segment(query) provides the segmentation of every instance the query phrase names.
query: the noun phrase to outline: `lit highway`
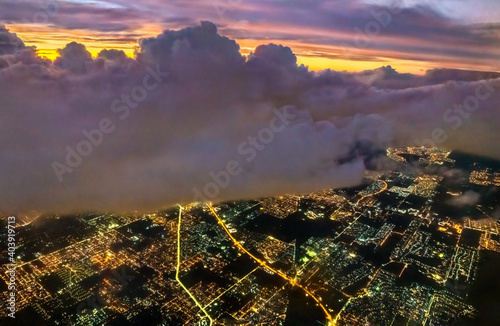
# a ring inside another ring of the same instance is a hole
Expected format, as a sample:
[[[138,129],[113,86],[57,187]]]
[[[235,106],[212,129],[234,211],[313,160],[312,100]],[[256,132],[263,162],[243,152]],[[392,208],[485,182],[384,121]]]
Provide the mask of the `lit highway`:
[[[253,259],[263,267],[264,267],[278,275],[288,282],[293,286],[298,286],[320,306],[323,311],[328,322],[328,326],[332,326],[336,324],[331,315],[326,308],[315,295],[311,292],[305,287],[298,283],[293,279],[289,277],[284,273],[271,267],[264,261],[256,257],[243,247],[241,243],[236,239],[235,239],[226,226],[224,222],[219,216],[211,205],[207,203],[208,207],[221,225],[236,247],[237,247]]]

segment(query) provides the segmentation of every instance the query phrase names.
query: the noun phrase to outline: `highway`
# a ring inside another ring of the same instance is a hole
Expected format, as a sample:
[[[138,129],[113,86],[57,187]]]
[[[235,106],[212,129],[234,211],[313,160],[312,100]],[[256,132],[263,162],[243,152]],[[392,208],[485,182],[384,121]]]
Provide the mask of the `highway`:
[[[180,280],[179,277],[180,265],[181,265],[180,261],[181,251],[181,239],[180,232],[181,228],[182,210],[182,206],[178,205],[179,207],[178,225],[177,232],[177,259],[176,276],[176,280],[195,303],[202,311],[209,320],[209,325],[211,326],[213,324],[213,320],[204,308],[191,293],[184,285]]]
[[[219,216],[211,205],[207,203],[208,207],[216,218],[218,222],[223,228],[234,244],[238,248],[262,266],[278,275],[288,282],[293,286],[298,286],[319,305],[325,314],[326,318],[328,322],[328,326],[336,325],[336,323],[326,308],[316,296],[305,287],[298,283],[293,279],[281,271],[273,268],[264,261],[258,258],[252,254],[245,248],[242,245],[238,240],[234,238],[227,227],[224,222]]]

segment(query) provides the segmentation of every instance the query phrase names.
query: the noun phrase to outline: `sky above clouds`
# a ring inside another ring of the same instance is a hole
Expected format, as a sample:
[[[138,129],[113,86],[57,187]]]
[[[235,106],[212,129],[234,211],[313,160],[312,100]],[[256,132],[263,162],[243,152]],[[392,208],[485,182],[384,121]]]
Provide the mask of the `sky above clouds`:
[[[247,55],[260,44],[275,43],[288,45],[297,56],[299,62],[315,70],[329,68],[337,70],[358,71],[373,69],[390,64],[399,71],[423,74],[426,70],[436,68],[447,68],[490,71],[497,71],[500,54],[500,2],[493,0],[446,0],[430,1],[400,0],[293,0],[289,1],[251,0],[192,0],[174,1],[152,0],[136,1],[114,0],[86,1],[38,0],[1,0],[0,5],[0,19],[28,45],[36,45],[40,55],[54,59],[57,55],[57,49],[72,41],[84,44],[94,57],[103,48],[122,49],[132,58],[138,39],[157,35],[166,29],[180,29],[207,20],[216,24],[220,33],[237,41],[242,54]]]

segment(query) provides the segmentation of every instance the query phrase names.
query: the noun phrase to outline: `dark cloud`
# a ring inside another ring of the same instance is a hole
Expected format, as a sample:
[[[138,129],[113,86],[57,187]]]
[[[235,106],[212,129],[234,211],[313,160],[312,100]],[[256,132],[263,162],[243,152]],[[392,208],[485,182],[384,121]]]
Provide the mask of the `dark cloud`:
[[[86,49],[84,45],[76,42],[72,42],[67,44],[65,48],[58,50],[59,56],[54,62],[55,66],[69,71],[75,73],[85,73],[87,70],[87,64],[93,61],[92,55]]]
[[[25,46],[23,42],[20,38],[18,38],[16,34],[12,33],[11,33],[2,25],[0,25],[0,55],[12,54],[17,51],[25,48]]]
[[[199,59],[204,58],[205,64],[211,64],[232,66],[243,62],[243,59],[239,52],[239,45],[234,41],[217,33],[217,28],[213,23],[205,21],[198,27],[189,27],[178,31],[168,30],[164,32],[156,37],[141,39],[139,43],[140,49],[137,54],[138,61],[145,63],[161,63],[166,64],[174,68],[172,63],[175,61],[185,61],[185,55],[192,56],[187,59]]]
[[[442,83],[453,80],[458,81],[475,81],[489,79],[493,79],[500,78],[500,73],[494,72],[468,71],[453,69],[435,69],[429,70],[425,73],[424,81],[425,80],[424,84],[437,84]]]
[[[139,21],[147,22],[145,15],[138,10],[119,8],[106,8],[84,3],[77,3],[62,1],[49,0],[45,1],[10,1],[0,2],[0,20],[11,23],[26,24],[46,24],[56,27],[67,29],[83,29],[104,32],[117,32],[121,31],[134,30],[140,27]]]
[[[248,60],[250,65],[254,64],[254,62],[262,61],[264,63],[269,63],[277,66],[291,68],[295,68],[297,64],[297,59],[296,57],[289,47],[273,44],[258,46],[253,53],[250,54]]]
[[[50,60],[39,58],[34,47],[25,46],[24,42],[14,33],[9,32],[4,25],[0,25],[0,70],[18,63],[24,65],[37,65],[40,67],[45,67],[50,65]]]
[[[343,74],[345,78],[354,78],[360,81],[363,81],[375,87],[386,89],[399,89],[412,88],[431,85],[443,84],[451,81],[460,82],[470,82],[500,78],[500,73],[492,72],[470,71],[454,69],[434,69],[426,71],[423,76],[415,75],[407,73],[400,73],[390,66],[385,66],[373,70],[369,70],[355,73]]]
[[[60,51],[61,56],[54,63],[38,58],[33,50],[20,49],[0,56],[0,96],[2,100],[0,126],[0,205],[5,213],[26,211],[63,212],[89,210],[153,210],[200,198],[200,192],[209,200],[244,199],[286,193],[298,193],[333,187],[351,186],[361,182],[365,169],[379,166],[376,156],[389,146],[413,145],[427,138],[435,139],[435,128],[442,128],[447,137],[440,145],[459,150],[500,158],[500,152],[495,139],[498,135],[500,79],[475,80],[471,77],[453,81],[454,73],[443,73],[444,77],[434,79],[399,73],[390,67],[358,73],[327,71],[316,73],[298,65],[294,54],[288,47],[272,44],[258,47],[247,59],[241,55],[236,41],[218,34],[214,23],[204,22],[198,26],[164,32],[156,37],[140,40],[135,59],[126,58],[120,50],[105,50],[93,59],[83,45],[72,42]],[[443,115],[470,96],[481,96],[478,107],[458,122]]]
[[[104,49],[99,52],[98,57],[101,57],[110,60],[116,61],[116,60],[120,61],[124,61],[127,60],[127,57],[124,51],[120,50],[112,49]]]

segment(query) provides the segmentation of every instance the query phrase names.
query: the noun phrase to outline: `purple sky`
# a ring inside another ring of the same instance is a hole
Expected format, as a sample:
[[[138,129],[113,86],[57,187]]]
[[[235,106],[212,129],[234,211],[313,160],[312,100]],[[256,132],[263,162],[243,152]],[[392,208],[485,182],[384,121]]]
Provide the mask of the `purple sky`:
[[[163,29],[178,29],[196,24],[203,20],[213,21],[218,27],[221,34],[236,39],[245,55],[251,52],[257,45],[271,42],[283,44],[291,47],[300,62],[315,70],[330,68],[338,70],[358,71],[375,68],[389,64],[401,71],[422,74],[425,70],[435,68],[451,68],[490,71],[497,70],[500,53],[500,2],[492,0],[480,0],[476,1],[458,0],[419,1],[411,0],[324,0],[310,1],[302,0],[280,1],[255,0],[171,1],[149,0],[140,1],[108,0],[96,1],[17,0],[0,2],[0,18],[29,45],[37,45],[40,54],[53,59],[57,56],[57,49],[72,41],[83,43],[94,56],[103,48],[120,48],[132,57],[139,38],[158,35]]]

